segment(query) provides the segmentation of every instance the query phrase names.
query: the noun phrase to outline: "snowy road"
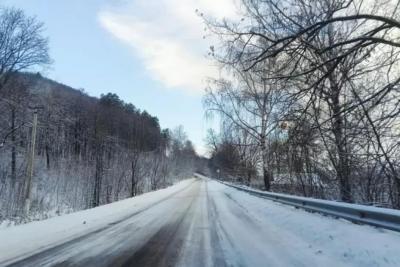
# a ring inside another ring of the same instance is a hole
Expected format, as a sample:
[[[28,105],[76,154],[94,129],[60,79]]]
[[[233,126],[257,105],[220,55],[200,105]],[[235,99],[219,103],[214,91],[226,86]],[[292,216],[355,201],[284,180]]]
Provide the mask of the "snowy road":
[[[121,219],[110,221],[113,209],[117,212],[117,204],[112,204],[102,207],[97,211],[109,212],[106,225],[99,224],[101,217],[90,220],[88,211],[79,212],[79,219],[89,218],[84,227],[90,227],[83,232],[74,233],[75,226],[69,231],[76,237],[68,239],[68,234],[59,229],[53,233],[63,233],[62,242],[53,240],[54,245],[39,244],[36,239],[42,234],[44,238],[52,230],[43,226],[58,225],[63,222],[75,222],[78,215],[73,214],[50,220],[36,223],[32,226],[26,225],[0,231],[0,265],[13,266],[336,266],[400,266],[400,234],[367,226],[356,225],[349,222],[307,212],[259,198],[207,179],[193,179],[159,193],[149,193],[141,199],[126,201],[131,207],[122,211],[118,208]],[[36,229],[36,233],[25,238],[20,236]],[[18,242],[24,242],[25,247],[21,245],[18,251]],[[32,241],[31,246],[25,244]]]

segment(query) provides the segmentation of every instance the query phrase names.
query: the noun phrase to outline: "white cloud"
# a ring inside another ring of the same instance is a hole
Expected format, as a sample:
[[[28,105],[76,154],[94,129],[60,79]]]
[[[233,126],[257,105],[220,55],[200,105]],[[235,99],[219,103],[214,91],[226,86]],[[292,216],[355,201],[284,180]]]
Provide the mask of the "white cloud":
[[[234,0],[164,0],[154,1],[136,0],[130,1],[122,8],[110,8],[99,13],[99,20],[102,26],[114,36],[131,47],[142,60],[146,68],[154,78],[160,81],[168,88],[174,88],[184,90],[191,93],[202,93],[205,86],[206,77],[216,76],[217,70],[204,56],[210,44],[202,39],[204,26],[202,20],[195,13],[196,8],[206,14],[217,17],[234,17],[235,11]]]

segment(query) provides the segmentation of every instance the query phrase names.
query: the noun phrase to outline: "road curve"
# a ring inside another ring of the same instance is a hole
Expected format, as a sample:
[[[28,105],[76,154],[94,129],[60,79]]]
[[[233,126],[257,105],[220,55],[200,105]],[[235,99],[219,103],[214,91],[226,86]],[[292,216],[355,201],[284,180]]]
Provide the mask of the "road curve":
[[[46,250],[7,266],[219,266],[380,266],[382,262],[389,266],[395,266],[400,262],[387,256],[396,251],[396,241],[400,241],[400,235],[385,243],[387,254],[377,256],[368,244],[361,244],[355,248],[346,237],[332,229],[330,233],[332,225],[343,224],[345,231],[370,234],[370,238],[376,240],[380,238],[381,232],[369,227],[364,227],[300,211],[243,193],[207,179],[197,179],[191,185],[162,201],[124,220],[87,235]],[[260,211],[252,207],[262,205],[266,213],[261,216]],[[354,256],[365,252],[372,253],[372,257],[362,256],[358,258]],[[311,229],[312,223],[319,224],[320,228]],[[391,233],[383,232],[386,239]]]

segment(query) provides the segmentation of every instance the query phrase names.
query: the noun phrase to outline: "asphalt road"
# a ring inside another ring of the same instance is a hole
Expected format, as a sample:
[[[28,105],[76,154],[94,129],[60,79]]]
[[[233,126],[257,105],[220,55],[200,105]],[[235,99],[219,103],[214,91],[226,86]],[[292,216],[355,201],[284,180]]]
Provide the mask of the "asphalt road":
[[[135,215],[128,219],[110,226],[100,231],[39,253],[9,266],[225,266],[226,267],[214,226],[209,224],[216,218],[215,209],[209,208],[214,206],[213,202],[216,192],[209,192],[206,180],[197,180],[184,190],[142,212]]]
[[[400,259],[397,255],[400,242],[400,235],[367,226],[361,226],[345,221],[310,213],[249,195],[208,179],[197,179],[182,189],[145,209],[139,211],[125,219],[108,225],[99,230],[28,257],[8,266],[125,266],[303,266],[400,266]]]

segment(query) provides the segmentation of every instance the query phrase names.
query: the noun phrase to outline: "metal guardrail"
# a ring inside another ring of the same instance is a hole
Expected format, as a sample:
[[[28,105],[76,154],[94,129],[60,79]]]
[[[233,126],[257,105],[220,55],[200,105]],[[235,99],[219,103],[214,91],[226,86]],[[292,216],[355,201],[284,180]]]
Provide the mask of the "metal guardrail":
[[[365,224],[400,232],[400,211],[396,210],[352,204],[332,201],[293,196],[284,194],[259,191],[220,181],[218,181],[226,185],[248,193],[253,195],[271,200],[313,212],[318,212],[323,214],[346,219],[355,223],[361,224]]]

